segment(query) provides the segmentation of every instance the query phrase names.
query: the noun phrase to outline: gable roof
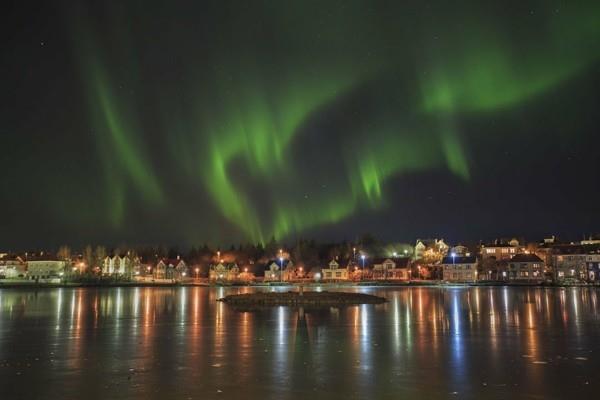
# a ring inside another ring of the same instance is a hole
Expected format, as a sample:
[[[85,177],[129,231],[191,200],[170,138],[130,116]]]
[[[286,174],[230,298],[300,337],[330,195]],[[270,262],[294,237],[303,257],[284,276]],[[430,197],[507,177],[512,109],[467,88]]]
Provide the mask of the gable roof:
[[[395,267],[398,268],[405,268],[408,266],[410,259],[409,257],[387,257],[383,258],[376,258],[372,260],[372,264],[376,265],[377,264],[384,264],[386,260],[390,260],[395,263]]]
[[[476,263],[476,257],[474,256],[456,256],[454,257],[448,256],[443,258],[442,263],[443,264],[471,264]]]
[[[517,254],[513,256],[510,260],[510,262],[534,262],[541,263],[542,259],[536,255],[534,254],[527,254],[523,253],[521,254]]]
[[[265,270],[270,270],[271,265],[275,264],[278,268],[281,268],[281,261],[278,259],[272,259],[268,261],[267,261],[265,265]],[[283,267],[284,269],[288,267],[288,265],[293,266],[294,264],[291,259],[283,259]]]

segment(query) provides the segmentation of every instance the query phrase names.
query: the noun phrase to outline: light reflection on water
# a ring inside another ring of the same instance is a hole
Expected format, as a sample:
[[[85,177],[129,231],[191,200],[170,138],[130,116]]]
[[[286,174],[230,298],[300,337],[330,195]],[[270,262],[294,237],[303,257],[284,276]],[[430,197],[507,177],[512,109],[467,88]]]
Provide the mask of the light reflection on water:
[[[386,304],[322,309],[298,309],[283,307],[241,312],[215,300],[228,294],[270,289],[185,287],[181,288],[145,288],[0,290],[0,383],[0,398],[201,398],[293,399],[316,398],[446,398],[452,395],[475,398],[507,398],[590,396],[598,390],[596,373],[600,368],[600,321],[597,290],[581,288],[555,289],[529,288],[361,288],[353,289],[387,297]]]

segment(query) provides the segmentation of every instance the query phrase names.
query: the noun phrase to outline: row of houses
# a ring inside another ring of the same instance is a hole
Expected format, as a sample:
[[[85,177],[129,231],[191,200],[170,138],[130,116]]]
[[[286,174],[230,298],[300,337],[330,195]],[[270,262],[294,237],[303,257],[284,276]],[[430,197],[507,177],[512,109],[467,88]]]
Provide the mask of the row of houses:
[[[402,252],[400,257],[394,250],[388,257],[373,257],[360,250],[348,258],[335,257],[322,265],[309,268],[286,257],[255,263],[251,261],[239,264],[234,261],[218,260],[207,266],[195,265],[188,266],[181,257],[160,259],[153,263],[144,263],[139,257],[130,254],[106,256],[94,272],[103,275],[162,280],[207,279],[212,282],[247,282],[262,280],[266,282],[311,280],[320,281],[342,281],[365,280],[404,281],[415,279],[429,279],[455,282],[498,281],[533,282],[553,281],[558,282],[600,282],[600,239],[590,238],[577,243],[563,243],[552,237],[537,243],[522,244],[519,239],[499,240],[485,244],[449,246],[443,239],[417,240],[413,248]],[[32,256],[10,256],[0,253],[0,279],[21,278],[35,280],[53,280],[83,272],[87,268],[84,261],[64,261],[43,253]]]

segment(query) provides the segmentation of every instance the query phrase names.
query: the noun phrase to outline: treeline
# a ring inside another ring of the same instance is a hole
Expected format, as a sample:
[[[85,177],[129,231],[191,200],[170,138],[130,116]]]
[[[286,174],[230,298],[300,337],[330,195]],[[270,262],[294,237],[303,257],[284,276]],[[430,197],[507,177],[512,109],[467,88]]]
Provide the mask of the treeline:
[[[223,262],[235,262],[241,265],[263,264],[281,257],[292,259],[295,263],[309,268],[320,266],[332,259],[346,260],[364,254],[371,258],[376,257],[388,256],[394,252],[405,255],[408,248],[412,255],[412,247],[405,243],[388,244],[380,242],[372,235],[366,234],[355,241],[325,242],[319,242],[313,239],[300,239],[292,243],[278,242],[274,237],[263,245],[249,243],[224,246],[212,246],[204,244],[183,249],[176,246],[159,245],[155,246],[122,246],[111,248],[88,245],[78,251],[73,251],[69,246],[61,246],[56,255],[61,259],[84,262],[86,266],[101,268],[107,256],[127,256],[132,259],[136,259],[145,264],[154,264],[163,258],[172,259],[181,258],[189,265],[206,265],[223,260]]]

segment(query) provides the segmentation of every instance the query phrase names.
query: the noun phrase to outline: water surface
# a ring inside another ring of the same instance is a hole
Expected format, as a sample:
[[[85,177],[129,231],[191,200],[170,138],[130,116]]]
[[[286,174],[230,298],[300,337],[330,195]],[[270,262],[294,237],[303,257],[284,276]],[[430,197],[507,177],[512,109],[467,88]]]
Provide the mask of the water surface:
[[[490,399],[523,398],[593,398],[599,393],[600,351],[600,320],[597,289],[487,288],[362,288],[355,290],[387,297],[387,304],[306,310],[281,307],[243,313],[215,300],[227,294],[270,289],[181,287],[175,288],[0,289],[0,399],[412,399],[463,398]]]

